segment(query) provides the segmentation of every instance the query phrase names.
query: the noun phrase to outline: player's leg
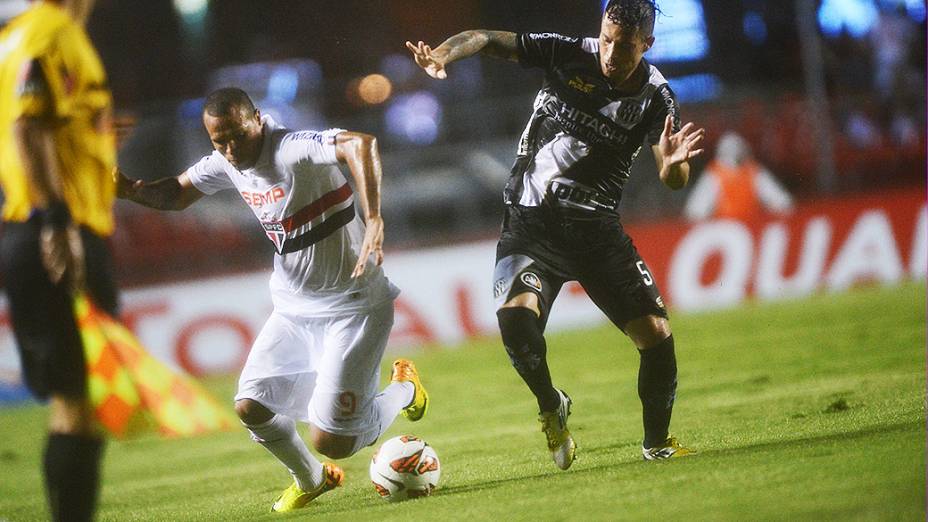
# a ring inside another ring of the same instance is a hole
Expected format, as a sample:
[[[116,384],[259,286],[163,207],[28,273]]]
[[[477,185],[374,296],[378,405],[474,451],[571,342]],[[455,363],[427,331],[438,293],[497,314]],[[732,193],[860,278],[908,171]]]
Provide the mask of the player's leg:
[[[681,446],[677,440],[668,433],[676,394],[677,380],[677,368],[673,337],[668,320],[664,317],[652,314],[632,319],[625,324],[624,329],[639,350],[640,360],[638,383],[638,391],[641,402],[644,428],[643,455],[646,460],[684,456],[695,452],[691,449]]]
[[[391,383],[378,393],[380,366],[393,322],[393,303],[391,301],[377,306],[367,314],[356,314],[332,319],[327,327],[325,351],[319,366],[319,376],[309,408],[313,446],[320,452],[332,458],[345,458],[374,443],[389,427],[401,411],[411,420],[418,420],[424,415],[428,402],[428,396],[411,361],[400,360],[395,363]]]
[[[645,458],[649,458],[649,451],[675,445],[668,432],[677,389],[677,369],[673,338],[661,295],[649,270],[630,242],[617,242],[608,244],[605,252],[613,254],[603,256],[601,262],[587,268],[579,281],[596,305],[606,314],[609,319],[632,339],[640,354],[638,392],[641,403],[644,432],[643,446]],[[665,458],[676,452],[678,457],[692,452],[680,446],[669,452],[659,452],[658,458]]]
[[[342,474],[337,467],[326,468],[309,450],[298,432],[296,420],[308,421],[304,408],[310,399],[316,376],[312,373],[305,341],[296,323],[275,311],[270,317],[256,339],[242,372],[235,400],[236,412],[253,440],[273,455],[291,474],[294,483],[277,499],[272,510],[287,511],[305,505],[310,499],[306,493],[321,494],[332,477]]]
[[[548,448],[556,465],[561,469],[568,469],[575,458],[576,446],[567,426],[571,402],[564,392],[554,387],[546,358],[547,348],[543,334],[549,309],[563,283],[562,279],[545,271],[528,256],[520,254],[505,255],[498,260],[494,273],[494,294],[497,301],[497,316],[503,343],[514,368],[535,396],[539,407],[539,421],[546,436]]]
[[[512,365],[536,398],[540,411],[554,411],[561,401],[553,385],[546,357],[547,347],[543,334],[549,310],[563,283],[560,279],[547,273],[528,256],[520,254],[512,254],[499,259],[494,270],[494,295],[497,307],[497,317],[503,343]]]
[[[49,431],[43,458],[43,471],[52,520],[91,520],[96,506],[99,480],[99,465],[103,450],[103,436],[96,430],[87,393],[86,375],[83,348],[73,313],[72,296],[66,284],[52,285],[39,258],[39,225],[35,220],[25,223],[5,223],[0,243],[0,267],[5,279],[12,325],[26,383],[35,396],[49,399]]]

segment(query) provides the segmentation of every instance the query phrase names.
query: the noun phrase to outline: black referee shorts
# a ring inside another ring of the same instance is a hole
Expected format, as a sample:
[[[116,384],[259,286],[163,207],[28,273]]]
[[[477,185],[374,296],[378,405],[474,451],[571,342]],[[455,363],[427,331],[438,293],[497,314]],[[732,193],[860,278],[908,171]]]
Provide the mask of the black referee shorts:
[[[657,285],[616,215],[598,215],[574,211],[565,211],[547,206],[537,207],[508,206],[506,212],[497,251],[494,275],[494,295],[498,308],[512,298],[525,292],[535,293],[539,298],[543,324],[547,321],[550,309],[564,282],[577,280],[593,301],[615,325],[624,330],[630,320],[649,315],[668,317]]]
[[[37,218],[24,223],[4,222],[0,228],[0,269],[7,292],[9,312],[26,384],[36,398],[45,399],[52,394],[83,398],[86,394],[86,374],[83,348],[73,311],[73,297],[66,284],[51,284],[40,258],[39,239],[41,224]],[[117,293],[113,278],[113,266],[108,246],[105,240],[86,229],[81,228],[86,266],[86,291],[96,305],[114,316],[118,313]]]

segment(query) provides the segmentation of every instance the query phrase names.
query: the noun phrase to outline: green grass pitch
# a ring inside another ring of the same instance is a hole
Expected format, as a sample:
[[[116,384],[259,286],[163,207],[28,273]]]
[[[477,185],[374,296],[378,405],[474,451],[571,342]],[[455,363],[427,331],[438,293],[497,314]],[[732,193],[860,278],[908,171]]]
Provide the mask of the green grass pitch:
[[[700,451],[697,456],[654,464],[640,460],[641,419],[636,389],[638,357],[630,342],[611,326],[549,335],[549,358],[556,384],[567,390],[575,401],[570,426],[580,446],[579,459],[568,472],[558,471],[548,457],[533,402],[495,337],[447,349],[429,348],[413,354],[434,401],[428,416],[416,425],[399,418],[387,435],[414,433],[434,445],[442,461],[442,484],[433,497],[388,505],[377,497],[366,475],[372,447],[341,463],[347,473],[345,487],[327,494],[298,514],[283,516],[266,513],[274,499],[289,483],[289,475],[269,454],[248,439],[245,429],[186,440],[162,440],[152,437],[108,444],[98,519],[107,521],[240,520],[279,520],[312,516],[329,520],[688,520],[925,520],[925,462],[926,292],[923,283],[884,289],[864,289],[841,295],[820,295],[807,300],[748,306],[733,311],[672,316],[681,374],[672,432]],[[39,470],[45,410],[28,406],[0,411],[0,520],[46,520]],[[211,390],[226,401],[234,394],[234,377],[209,381]],[[385,379],[390,361],[383,362]]]

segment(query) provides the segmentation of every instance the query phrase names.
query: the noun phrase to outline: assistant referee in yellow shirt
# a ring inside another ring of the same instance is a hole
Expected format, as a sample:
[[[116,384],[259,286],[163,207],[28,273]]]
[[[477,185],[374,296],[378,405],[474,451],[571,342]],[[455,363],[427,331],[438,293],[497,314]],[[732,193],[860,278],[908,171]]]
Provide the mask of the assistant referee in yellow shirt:
[[[113,231],[112,206],[116,187],[110,176],[115,163],[115,145],[112,127],[112,102],[102,64],[83,27],[94,0],[40,0],[8,24],[0,34],[0,187],[5,197],[0,228],[0,267],[7,291],[13,329],[27,386],[38,397],[50,401],[49,433],[44,456],[44,477],[52,519],[81,521],[93,519],[97,495],[103,440],[94,423],[88,397],[83,349],[72,306],[74,290],[83,288],[97,305],[115,316],[117,309],[117,294],[112,275],[112,263],[106,239]]]

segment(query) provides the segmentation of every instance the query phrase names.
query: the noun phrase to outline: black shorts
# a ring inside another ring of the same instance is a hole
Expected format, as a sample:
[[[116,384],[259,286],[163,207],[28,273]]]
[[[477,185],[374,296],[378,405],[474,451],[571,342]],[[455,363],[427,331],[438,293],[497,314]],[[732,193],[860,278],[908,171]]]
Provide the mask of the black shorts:
[[[615,325],[624,330],[630,320],[649,315],[668,317],[657,285],[616,215],[608,216],[569,212],[545,206],[539,207],[508,206],[506,211],[496,257],[494,276],[494,295],[498,308],[513,297],[528,291],[539,296],[543,324],[547,319],[550,309],[563,284],[568,281],[578,281],[593,301]]]
[[[73,310],[73,297],[67,285],[51,283],[40,259],[39,246],[40,223],[37,218],[24,223],[4,222],[0,228],[0,269],[6,289],[12,326],[21,362],[25,383],[34,395],[43,400],[52,394],[83,398],[86,394],[86,374],[83,349]],[[97,306],[115,316],[118,312],[117,293],[113,278],[113,266],[107,242],[86,229],[81,229],[85,257],[87,293]]]

